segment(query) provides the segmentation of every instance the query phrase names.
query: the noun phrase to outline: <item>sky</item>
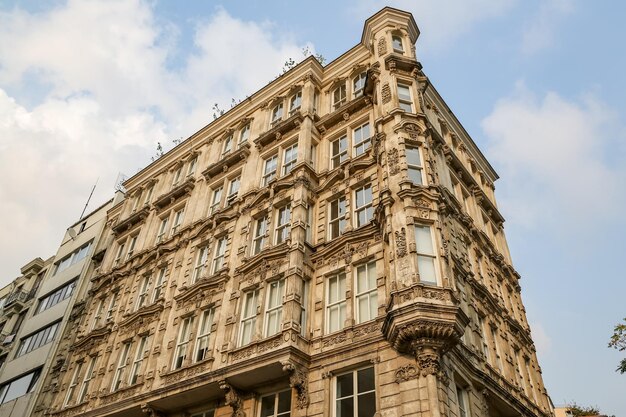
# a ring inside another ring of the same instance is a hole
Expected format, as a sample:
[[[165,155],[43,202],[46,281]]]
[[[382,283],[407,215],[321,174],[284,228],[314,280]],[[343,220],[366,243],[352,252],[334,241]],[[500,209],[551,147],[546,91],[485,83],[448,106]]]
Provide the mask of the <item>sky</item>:
[[[289,57],[300,61],[303,47],[322,54],[328,62],[360,42],[364,20],[386,5],[412,11],[421,31],[416,51],[425,73],[501,176],[495,187],[515,268],[521,273],[522,294],[548,391],[555,405],[571,402],[599,407],[605,414],[626,415],[626,376],[614,372],[624,354],[606,347],[614,325],[626,316],[626,284],[622,261],[626,253],[626,100],[626,57],[624,51],[626,3],[606,0],[403,0],[384,2],[373,0],[335,2],[245,1],[38,1],[0,0],[0,231],[0,286],[9,283],[32,258],[53,256],[67,227],[78,220],[92,188],[97,183],[88,211],[111,198],[118,173],[130,176],[149,163],[159,141],[168,150],[176,139],[185,138],[212,120],[213,105],[228,109],[232,100],[246,97],[276,77]]]

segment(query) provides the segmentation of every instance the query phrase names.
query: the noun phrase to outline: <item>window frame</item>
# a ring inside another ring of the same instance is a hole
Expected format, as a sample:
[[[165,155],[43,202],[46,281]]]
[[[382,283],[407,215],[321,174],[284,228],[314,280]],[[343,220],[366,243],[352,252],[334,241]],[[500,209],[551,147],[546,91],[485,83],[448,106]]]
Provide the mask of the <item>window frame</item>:
[[[264,159],[262,180],[261,182],[261,186],[264,187],[268,185],[277,178],[278,170],[278,152],[275,152],[270,156]],[[270,162],[274,162],[274,166],[272,171],[268,171],[268,167]]]
[[[268,230],[268,217],[266,213],[254,220],[254,226],[252,242],[251,249],[251,255],[254,256],[258,254],[263,251],[266,245],[267,236]]]
[[[198,282],[199,279],[201,279],[208,260],[209,248],[209,244],[203,244],[202,246],[198,246],[199,250],[196,256],[196,261],[194,265],[194,269],[192,275],[192,284]]]
[[[157,273],[157,278],[156,278],[154,287],[153,287],[151,299],[152,303],[156,302],[162,295],[163,288],[166,284],[167,280],[165,279],[167,272],[167,266],[162,266]]]
[[[372,139],[370,122],[368,121],[352,129],[352,143],[353,157],[357,157],[367,152],[371,147]],[[368,136],[365,138],[363,134],[361,134],[361,140],[357,141],[357,132],[362,133],[367,125]]]
[[[344,271],[340,271],[335,274],[328,276],[325,281],[326,285],[325,292],[325,334],[330,334],[341,331],[345,328],[345,323],[347,316],[347,306],[346,287],[347,275]],[[334,301],[332,301],[331,294],[331,280],[337,280],[336,291],[338,292],[334,295],[338,298]],[[338,313],[336,326],[333,326],[331,315],[333,310],[337,309]]]
[[[259,304],[259,295],[260,291],[257,287],[256,289],[245,291],[242,300],[239,325],[238,346],[240,347],[245,346],[251,343],[255,340],[256,326]],[[248,304],[249,297],[252,297],[252,302]],[[246,338],[246,329],[249,329],[248,336]],[[248,307],[250,307],[250,311],[248,311]]]
[[[365,83],[367,78],[367,71],[363,71],[358,74],[352,78],[352,90],[353,98],[357,98],[363,96],[364,94]]]
[[[405,50],[404,49],[403,40],[402,36],[395,34],[393,35],[392,36],[392,48],[394,52],[400,53],[404,54]]]
[[[122,350],[118,359],[118,363],[116,369],[112,382],[110,392],[115,392],[122,388],[122,383],[124,379],[124,371],[127,367],[127,363],[128,355],[132,346],[132,341],[128,341],[123,343]]]
[[[362,227],[370,223],[373,218],[373,192],[371,183],[367,183],[356,189],[354,189],[354,223],[355,221],[354,227],[357,228]],[[363,191],[364,204],[360,206],[358,204],[359,199],[357,194],[361,191]],[[365,213],[365,218],[363,223],[361,224],[360,214],[363,212]],[[366,189],[370,189],[369,190],[370,201],[365,201],[367,194]]]
[[[210,274],[212,275],[224,267],[225,255],[227,245],[228,241],[228,237],[227,235],[219,237],[221,238],[216,239],[214,248],[213,253],[213,258],[212,258]]]
[[[137,346],[129,375],[128,386],[131,386],[137,384],[137,380],[140,374],[142,363],[143,365],[144,355],[148,343],[149,335],[145,335],[140,338]]]
[[[378,317],[378,293],[377,280],[376,259],[358,265],[354,268],[355,272],[354,286],[355,302],[355,320],[356,324],[359,324],[374,320]],[[359,291],[359,271],[362,267],[365,269],[366,280],[368,287],[363,289],[362,291]],[[360,301],[362,299],[366,299],[368,307],[368,317],[363,319],[363,317]],[[371,288],[370,285],[370,274],[373,274],[373,285]],[[372,299],[374,300],[372,306]]]
[[[137,288],[137,296],[135,308],[135,311],[149,304],[149,298],[151,275],[144,275],[141,279]]]
[[[193,358],[194,364],[208,358],[210,336],[212,332],[212,327],[215,317],[215,312],[214,308],[208,308],[201,312],[198,324],[193,352],[194,352]],[[201,349],[204,351],[201,358],[199,355]]]
[[[289,100],[289,116],[293,115],[296,111],[300,109],[302,105],[302,90],[299,90],[293,94],[292,95]]]
[[[277,245],[284,243],[290,236],[291,216],[291,206],[289,203],[278,208],[277,210],[274,235],[274,244]],[[286,213],[285,217],[282,213]]]
[[[423,153],[419,146],[415,145],[408,145],[408,143],[405,147],[405,153],[408,173],[407,175],[409,179],[413,184],[420,185],[427,185],[425,179],[424,170]],[[416,150],[418,161],[419,159],[419,165],[410,160],[409,154]],[[413,172],[419,174],[419,182],[414,181],[411,174]]]
[[[344,81],[331,90],[331,112],[336,110],[340,107],[347,102],[347,89],[345,81]]]
[[[412,90],[412,85],[398,81],[396,85],[397,87],[398,106],[402,110],[409,113],[414,113],[414,106]],[[401,96],[401,88],[404,89],[408,92],[408,96]]]
[[[344,134],[330,142],[330,153],[331,169],[335,169],[341,166],[342,163],[351,158],[348,154],[349,147],[347,134]],[[341,148],[342,140],[344,144],[344,149]],[[334,147],[335,142],[337,146],[336,152]]]
[[[259,411],[258,415],[261,417],[291,417],[291,410],[292,406],[291,401],[291,390],[284,390],[278,392],[262,395],[259,401]],[[264,409],[264,400],[268,399],[273,398],[273,410],[271,414],[266,413],[267,410]],[[280,412],[280,400],[284,400],[288,401],[288,411]]]
[[[346,400],[350,398],[352,399],[352,417],[360,416],[361,414],[358,409],[361,396],[369,395],[373,394],[374,409],[371,415],[375,415],[378,409],[376,389],[376,371],[374,366],[370,366],[357,369],[334,376],[331,391],[332,398],[331,415],[333,417],[337,417],[337,409],[339,406],[339,401]],[[352,375],[352,394],[341,397],[338,397],[338,382],[340,378],[347,376],[348,375]],[[371,382],[373,389],[369,390],[359,391],[359,373],[368,371],[371,370],[373,379]],[[343,417],[351,417],[349,416],[342,416]]]
[[[339,197],[335,198],[328,203],[328,223],[327,221],[328,231],[327,235],[329,241],[337,238],[341,236],[347,225],[346,215],[348,211],[348,207],[345,195],[340,195]],[[333,218],[333,204],[337,201],[337,216]],[[333,225],[335,222],[337,225],[337,233],[336,236],[333,232]],[[343,215],[342,212],[342,202],[343,204]]]
[[[417,270],[420,278],[420,282],[424,284],[439,286],[441,285],[437,251],[436,250],[435,232],[433,226],[429,224],[415,223],[414,226],[414,232],[416,247],[416,258]],[[429,259],[432,261],[432,265],[434,276],[434,280],[425,280],[422,276],[422,272],[420,272],[420,259]],[[428,230],[431,253],[425,251],[421,251],[420,246],[423,246],[424,241],[420,244],[417,228]]]
[[[183,317],[179,322],[179,327],[172,365],[172,370],[180,369],[186,365],[189,347],[191,343],[191,329],[193,326],[194,316]]]
[[[285,278],[281,278],[267,283],[265,291],[266,304],[265,309],[264,332],[263,332],[265,339],[280,333],[282,329],[282,319],[283,305],[286,285]],[[270,328],[270,322],[272,318],[276,318],[276,320],[274,328]]]

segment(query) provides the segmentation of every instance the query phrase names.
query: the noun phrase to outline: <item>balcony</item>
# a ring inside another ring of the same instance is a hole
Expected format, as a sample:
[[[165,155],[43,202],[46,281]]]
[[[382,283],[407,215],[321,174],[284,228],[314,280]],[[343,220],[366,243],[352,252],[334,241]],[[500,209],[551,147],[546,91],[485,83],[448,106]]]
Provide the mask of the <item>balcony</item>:
[[[3,309],[4,314],[9,315],[15,313],[19,313],[26,305],[29,300],[33,298],[32,294],[28,292],[23,290],[19,290],[9,295],[6,299]]]

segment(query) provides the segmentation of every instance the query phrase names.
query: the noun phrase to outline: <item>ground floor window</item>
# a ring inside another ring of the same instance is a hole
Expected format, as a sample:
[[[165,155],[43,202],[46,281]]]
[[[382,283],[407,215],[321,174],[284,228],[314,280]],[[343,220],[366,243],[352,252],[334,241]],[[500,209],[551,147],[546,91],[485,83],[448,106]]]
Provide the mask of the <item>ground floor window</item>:
[[[336,377],[334,383],[334,404],[333,417],[373,417],[376,412],[375,383],[374,370],[373,366],[341,375]]]

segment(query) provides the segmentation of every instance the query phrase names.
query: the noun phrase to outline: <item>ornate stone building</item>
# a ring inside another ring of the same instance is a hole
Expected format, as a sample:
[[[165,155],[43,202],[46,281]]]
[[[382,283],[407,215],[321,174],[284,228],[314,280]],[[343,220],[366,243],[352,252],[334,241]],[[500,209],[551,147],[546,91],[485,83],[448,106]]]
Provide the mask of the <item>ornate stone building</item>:
[[[64,365],[47,377],[48,390],[41,400],[51,417],[88,416],[316,416],[323,417],[370,416],[547,416],[551,413],[520,295],[519,276],[512,267],[494,194],[495,172],[428,80],[416,58],[415,43],[420,33],[411,14],[387,7],[367,20],[360,43],[323,68],[312,56],[266,86],[128,180],[124,200],[108,211],[107,253],[93,276],[87,302],[64,339]]]

